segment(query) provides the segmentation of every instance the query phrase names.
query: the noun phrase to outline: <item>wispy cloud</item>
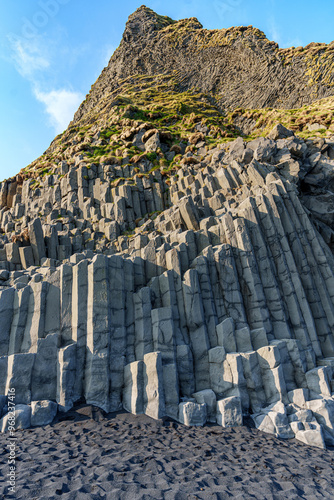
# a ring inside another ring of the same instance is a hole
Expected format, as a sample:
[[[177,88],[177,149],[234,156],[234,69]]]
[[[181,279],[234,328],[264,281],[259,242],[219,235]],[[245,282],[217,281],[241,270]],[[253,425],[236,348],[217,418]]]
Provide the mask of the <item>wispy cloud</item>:
[[[10,35],[8,37],[10,44],[12,55],[12,59],[19,73],[24,77],[30,79],[38,72],[49,68],[50,64],[49,57],[45,48],[38,37],[28,40]]]
[[[268,19],[269,30],[268,34],[270,39],[280,44],[281,39],[281,35],[278,27],[274,17],[272,16]]]
[[[65,89],[55,90],[48,92],[43,92],[35,88],[34,93],[37,100],[44,104],[46,113],[48,114],[49,122],[54,128],[57,134],[65,130],[72,118],[75,112],[83,99],[83,95],[81,93]]]
[[[11,60],[22,77],[30,82],[33,95],[39,102],[43,104],[47,118],[47,124],[53,127],[57,134],[63,131],[67,126],[73,117],[74,113],[82,101],[84,97],[81,93],[67,87],[54,89],[52,85],[48,84],[51,78],[50,70],[53,69],[56,57],[50,45],[41,35],[37,35],[30,38],[17,37],[9,34],[8,38],[10,45]]]
[[[276,8],[277,8],[275,0],[270,0],[270,5],[272,13],[268,16],[268,35],[270,39],[278,43],[281,48],[287,48],[293,46],[298,46],[302,45],[302,41],[298,38],[287,38],[283,36],[281,30],[278,25],[276,20],[275,13]]]
[[[282,35],[280,30],[273,16],[268,21],[269,28],[269,32],[268,33],[270,39],[273,40],[278,43],[281,48],[286,48],[294,46],[295,47],[302,45],[302,41],[298,38],[286,38]]]

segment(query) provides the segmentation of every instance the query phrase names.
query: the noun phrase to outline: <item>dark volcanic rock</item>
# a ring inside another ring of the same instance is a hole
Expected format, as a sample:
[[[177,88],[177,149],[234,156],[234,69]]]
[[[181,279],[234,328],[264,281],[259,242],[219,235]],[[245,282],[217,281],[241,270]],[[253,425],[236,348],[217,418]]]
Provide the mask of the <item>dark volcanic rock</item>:
[[[228,109],[240,107],[257,109],[263,107],[296,108],[334,94],[333,85],[333,71],[325,78],[328,68],[332,63],[333,46],[315,44],[304,49],[279,49],[277,44],[268,40],[261,31],[251,26],[217,30],[205,30],[196,18],[174,21],[167,17],[160,16],[147,7],[143,6],[130,16],[120,45],[92,89],[87,100],[81,105],[75,116],[75,122],[92,109],[99,100],[117,88],[119,80],[138,74],[154,75],[159,73],[172,74],[176,70],[181,90],[186,90],[194,87],[203,92],[212,92],[221,106]],[[314,66],[318,57],[322,57],[322,65],[319,73]]]

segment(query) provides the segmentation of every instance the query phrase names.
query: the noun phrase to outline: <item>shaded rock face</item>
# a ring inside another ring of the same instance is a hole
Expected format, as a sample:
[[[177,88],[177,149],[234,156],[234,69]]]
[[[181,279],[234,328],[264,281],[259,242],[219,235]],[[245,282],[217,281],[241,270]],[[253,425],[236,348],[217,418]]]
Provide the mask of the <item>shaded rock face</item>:
[[[252,414],[256,425],[262,430],[284,438],[294,438],[324,448],[324,442],[334,439],[333,417],[334,323],[334,262],[332,253],[314,226],[298,198],[296,186],[271,170],[269,164],[254,162],[245,166],[233,160],[230,164],[217,163],[203,178],[201,172],[192,180],[187,196],[177,190],[174,210],[181,214],[175,219],[165,211],[151,223],[151,232],[134,237],[132,246],[115,255],[74,254],[69,261],[58,267],[51,267],[35,282],[37,269],[33,267],[24,274],[30,277],[30,283],[4,287],[0,293],[0,318],[3,325],[0,390],[4,395],[10,386],[16,388],[16,403],[36,407],[36,400],[56,401],[60,411],[68,411],[80,397],[108,412],[124,408],[135,413],[145,413],[153,418],[171,417],[189,425],[203,425],[207,418],[225,426],[240,425],[243,414]],[[187,174],[177,181],[186,184]],[[203,189],[207,190],[200,200],[199,194]]]
[[[257,428],[285,439],[293,437],[320,448],[334,441],[334,275],[332,201],[333,191],[334,137],[304,141],[279,123],[268,136],[246,141],[241,137],[226,144],[226,130],[205,96],[184,94],[161,125],[161,115],[178,93],[175,87],[164,95],[164,104],[142,111],[159,91],[146,85],[147,96],[133,112],[127,94],[109,108],[102,97],[121,78],[143,66],[145,74],[159,72],[162,62],[168,66],[172,52],[175,66],[191,78],[197,77],[199,84],[213,91],[210,63],[213,54],[222,66],[231,49],[241,65],[245,39],[254,39],[253,57],[273,57],[280,66],[280,53],[251,27],[237,32],[207,33],[194,18],[177,24],[142,7],[128,21],[123,42],[76,116],[83,126],[70,129],[50,147],[47,154],[16,178],[0,184],[0,401],[1,429],[6,430],[11,421],[9,396],[14,388],[20,427],[50,423],[57,410],[67,412],[79,399],[108,411],[124,410],[158,419],[169,417],[188,425],[204,425],[206,421],[229,427],[242,424],[243,415],[251,415]],[[105,112],[96,124],[96,106]],[[191,49],[195,39],[202,48],[196,52]],[[198,58],[194,67],[190,65],[192,57]],[[204,51],[209,61],[203,66]],[[140,99],[137,86],[133,97]],[[282,87],[287,81],[280,75]]]
[[[270,42],[261,31],[252,27],[245,27],[217,30],[207,30],[194,18],[177,21],[158,15],[142,5],[129,19],[120,45],[92,89],[87,100],[81,105],[75,116],[76,122],[95,107],[98,101],[116,88],[118,80],[137,74],[146,74],[151,75],[161,73],[171,74],[177,70],[180,89],[185,90],[193,87],[203,92],[211,92],[223,108],[230,109],[241,107],[254,109],[263,107],[296,108],[333,94],[333,70],[328,71],[332,64],[333,46],[312,44],[304,49],[280,50],[275,42]],[[314,65],[318,58],[322,58],[322,69],[319,74]]]

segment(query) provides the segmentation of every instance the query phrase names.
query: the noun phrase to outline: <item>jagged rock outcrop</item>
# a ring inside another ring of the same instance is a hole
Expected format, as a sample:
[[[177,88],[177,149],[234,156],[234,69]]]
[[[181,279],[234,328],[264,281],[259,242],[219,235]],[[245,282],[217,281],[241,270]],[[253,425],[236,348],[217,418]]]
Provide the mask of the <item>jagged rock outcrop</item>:
[[[13,179],[2,182],[0,188],[0,269],[0,420],[3,432],[10,424],[9,389],[15,388],[17,426],[44,425],[52,420],[57,410],[67,412],[80,398],[107,411],[125,410],[159,419],[167,416],[188,425],[203,425],[207,421],[226,426],[240,425],[244,415],[251,415],[257,428],[284,438],[296,437],[300,441],[320,447],[334,443],[334,290],[333,223],[330,209],[322,215],[333,195],[334,137],[304,140],[279,123],[268,136],[246,140],[225,123],[206,95],[184,92],[163,76],[157,91],[157,80],[146,75],[159,71],[151,45],[156,42],[162,63],[172,49],[165,38],[173,29],[177,45],[183,39],[172,65],[186,72],[181,60],[197,38],[215,40],[211,53],[219,61],[254,36],[254,57],[270,56],[282,64],[280,52],[250,28],[219,43],[221,33],[208,33],[194,20],[176,24],[143,7],[130,17],[121,45],[75,118],[80,125],[71,125],[62,137],[56,139],[45,155]],[[112,85],[144,63],[144,77],[134,76],[118,97]],[[191,74],[204,86],[212,85],[195,71]],[[283,88],[287,80],[277,75]],[[204,53],[202,49],[195,54],[200,60]],[[97,111],[105,109],[99,118],[94,117]]]
[[[263,32],[251,26],[217,30],[206,30],[196,18],[175,21],[167,17],[160,16],[147,7],[141,6],[129,19],[120,45],[92,89],[87,99],[80,107],[75,116],[75,121],[80,120],[96,106],[101,106],[101,100],[118,87],[119,81],[133,75],[142,74],[153,75],[161,73],[169,74],[176,72],[180,90],[188,90],[194,87],[199,91],[212,93],[221,106],[228,109],[233,109],[241,107],[255,109],[264,107],[297,108],[321,98],[333,95],[333,44],[311,44],[305,48],[279,49],[277,43],[268,40]]]

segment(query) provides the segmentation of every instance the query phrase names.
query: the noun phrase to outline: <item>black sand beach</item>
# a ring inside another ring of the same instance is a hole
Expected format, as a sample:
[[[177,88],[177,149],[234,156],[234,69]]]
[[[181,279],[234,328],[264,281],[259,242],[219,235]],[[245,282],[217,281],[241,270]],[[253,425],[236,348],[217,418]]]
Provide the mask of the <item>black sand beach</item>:
[[[1,435],[0,496],[6,498],[31,499],[55,499],[61,497],[65,499],[239,499],[296,499],[333,498],[334,484],[334,450],[324,451],[306,446],[294,440],[285,441],[277,439],[246,426],[228,429],[213,425],[202,428],[188,428],[171,421],[155,421],[145,416],[136,416],[126,413],[104,415],[100,410],[87,406],[79,406],[51,425],[17,432],[16,495],[8,492],[7,482],[8,464],[8,435]]]

